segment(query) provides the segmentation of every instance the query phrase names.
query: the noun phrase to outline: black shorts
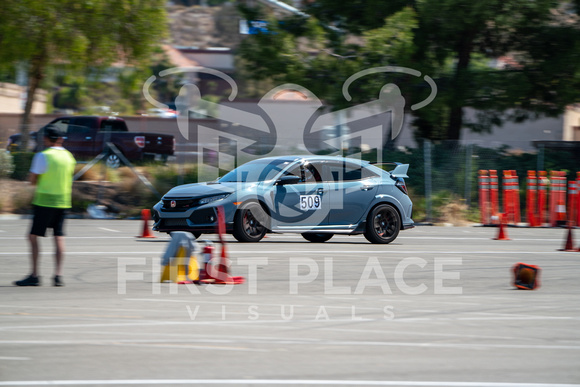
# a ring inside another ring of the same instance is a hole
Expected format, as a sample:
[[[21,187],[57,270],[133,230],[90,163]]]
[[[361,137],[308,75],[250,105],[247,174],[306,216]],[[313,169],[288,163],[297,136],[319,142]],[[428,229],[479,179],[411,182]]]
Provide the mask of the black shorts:
[[[52,228],[54,236],[64,236],[63,228],[65,216],[65,209],[39,206],[34,205],[33,208],[33,221],[30,234],[44,237],[46,233],[47,228]]]

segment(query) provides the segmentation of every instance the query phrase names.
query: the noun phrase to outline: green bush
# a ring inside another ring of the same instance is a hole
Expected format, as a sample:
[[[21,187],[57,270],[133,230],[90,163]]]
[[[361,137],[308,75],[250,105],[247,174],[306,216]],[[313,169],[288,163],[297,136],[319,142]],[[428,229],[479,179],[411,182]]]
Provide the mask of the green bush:
[[[152,177],[152,184],[162,195],[175,186],[183,184],[196,183],[197,181],[197,166],[193,164],[189,165],[186,165],[181,168],[174,166],[167,166],[155,168],[151,171]]]
[[[34,152],[16,152],[12,154],[13,158],[14,168],[11,177],[16,180],[26,180],[28,176],[33,156],[34,156]]]
[[[14,170],[14,163],[13,158],[11,154],[7,152],[1,152],[0,155],[0,178],[5,178],[11,176]]]

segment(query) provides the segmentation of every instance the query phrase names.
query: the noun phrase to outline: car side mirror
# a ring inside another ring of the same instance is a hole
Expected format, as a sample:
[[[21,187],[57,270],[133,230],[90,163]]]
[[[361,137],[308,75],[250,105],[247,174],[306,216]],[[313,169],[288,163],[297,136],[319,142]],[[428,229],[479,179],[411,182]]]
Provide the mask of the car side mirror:
[[[286,175],[284,176],[283,176],[276,181],[276,185],[281,185],[296,184],[300,182],[301,180],[302,179],[298,176],[292,175]]]

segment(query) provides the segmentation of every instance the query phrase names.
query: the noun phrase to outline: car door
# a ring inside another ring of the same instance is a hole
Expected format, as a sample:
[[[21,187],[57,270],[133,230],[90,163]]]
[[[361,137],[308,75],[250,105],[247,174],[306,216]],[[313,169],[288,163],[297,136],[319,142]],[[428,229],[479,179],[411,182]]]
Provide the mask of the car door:
[[[318,229],[326,227],[328,223],[328,213],[329,207],[328,184],[322,180],[322,163],[305,161],[295,166],[286,171],[282,176],[296,176],[300,178],[296,184],[278,184],[273,187],[272,196],[272,226],[281,231],[298,231],[303,232],[313,229]]]
[[[95,156],[99,153],[95,148],[95,141],[96,129],[94,128],[95,122],[95,117],[75,117],[71,119],[68,131],[69,135],[69,141],[71,142],[71,146],[74,145],[78,154],[86,157]]]
[[[95,128],[94,140],[94,150],[96,154],[100,153],[105,149],[108,142],[113,142],[113,138],[119,140],[123,139],[119,136],[115,135],[116,132],[127,132],[127,127],[125,122],[114,117],[109,117],[109,118],[100,120],[97,128]],[[133,141],[133,136],[122,137],[125,140],[130,140],[126,145],[126,151],[130,153],[129,149],[134,150],[138,149],[136,145]],[[129,157],[128,153],[124,154]],[[137,156],[130,156],[131,157],[139,157]]]
[[[348,228],[354,228],[361,220],[375,196],[380,182],[380,177],[360,164],[348,161],[334,161],[326,164],[326,168],[324,176],[328,180],[329,188],[330,209],[329,214],[329,226],[342,228],[345,226]]]
[[[84,138],[88,135],[82,132],[82,128],[74,125],[74,119],[67,117],[56,120],[50,124],[57,127],[65,134],[64,139],[63,146],[77,157],[86,155],[86,150],[87,140]]]

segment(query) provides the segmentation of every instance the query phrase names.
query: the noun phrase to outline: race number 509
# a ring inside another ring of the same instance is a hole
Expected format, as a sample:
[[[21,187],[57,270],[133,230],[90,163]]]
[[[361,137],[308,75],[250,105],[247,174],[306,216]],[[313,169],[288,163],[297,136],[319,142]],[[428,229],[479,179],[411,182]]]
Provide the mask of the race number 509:
[[[315,210],[320,209],[321,205],[321,199],[320,195],[301,195],[300,198],[300,209],[303,210]]]

